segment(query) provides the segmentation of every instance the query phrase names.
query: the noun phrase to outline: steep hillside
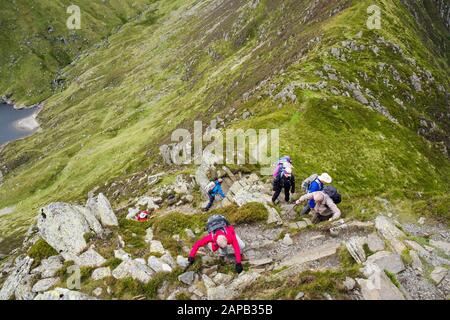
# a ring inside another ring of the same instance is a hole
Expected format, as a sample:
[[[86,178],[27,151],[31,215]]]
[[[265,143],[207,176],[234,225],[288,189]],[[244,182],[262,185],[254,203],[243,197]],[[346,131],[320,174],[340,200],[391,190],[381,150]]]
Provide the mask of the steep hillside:
[[[148,0],[140,0],[136,1],[124,0],[92,1],[84,0],[75,2],[81,11],[81,30],[68,30],[66,22],[72,14],[67,13],[67,8],[74,2],[63,0],[50,1],[10,0],[0,2],[0,27],[2,31],[0,35],[0,95],[4,95],[15,102],[18,106],[29,105],[41,102],[47,98],[54,92],[64,86],[64,79],[59,73],[61,69],[69,65],[83,50],[88,48],[110,34],[114,28],[121,25],[147,8],[154,1]]]
[[[356,1],[343,0],[335,1],[187,1],[171,0],[157,2],[139,17],[128,22],[111,34],[98,46],[90,47],[59,74],[65,81],[64,88],[49,97],[39,117],[43,130],[29,138],[9,145],[0,154],[0,168],[5,178],[0,190],[0,208],[13,207],[15,212],[0,217],[0,228],[5,239],[1,245],[9,250],[30,223],[40,207],[58,200],[84,202],[87,192],[97,186],[111,191],[113,206],[123,205],[129,197],[145,192],[151,187],[128,180],[127,190],[116,190],[110,186],[122,183],[135,174],[166,172],[168,182],[179,171],[192,172],[193,167],[163,166],[158,146],[168,142],[172,130],[182,127],[192,130],[194,118],[203,120],[206,127],[212,119],[217,119],[221,128],[281,128],[281,152],[293,156],[297,176],[301,178],[317,171],[329,171],[344,194],[343,212],[348,216],[365,215],[367,219],[378,210],[374,196],[388,197],[403,211],[409,214],[429,214],[448,223],[449,201],[449,89],[448,24],[440,18],[437,1],[422,4],[406,5],[400,0]],[[375,2],[382,9],[382,29],[367,30],[367,8]],[[25,87],[41,87],[12,76],[17,81],[15,95],[18,100],[27,99]],[[27,74],[40,75],[40,70],[17,62],[18,68],[27,68]],[[49,69],[66,65],[75,55],[75,51],[62,63],[51,62]],[[33,103],[49,95],[45,88],[41,95],[33,95]],[[1,82],[6,91],[12,84]],[[250,111],[251,117],[241,116]]]

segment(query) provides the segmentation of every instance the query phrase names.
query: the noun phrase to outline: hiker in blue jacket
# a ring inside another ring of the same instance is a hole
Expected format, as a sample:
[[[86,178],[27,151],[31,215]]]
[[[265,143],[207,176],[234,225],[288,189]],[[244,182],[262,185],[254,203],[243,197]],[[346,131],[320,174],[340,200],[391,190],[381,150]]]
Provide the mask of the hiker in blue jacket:
[[[209,202],[207,206],[202,210],[205,211],[205,212],[209,210],[213,204],[215,199],[215,197],[218,193],[222,198],[222,199],[226,197],[222,189],[221,183],[222,185],[223,180],[219,178],[214,181],[211,181],[206,188],[207,188],[207,194],[209,198]]]
[[[314,174],[303,181],[302,186],[302,187],[307,193],[311,193],[319,191],[322,191],[324,187],[324,184],[328,184],[332,182],[332,180],[331,176],[327,173],[323,173],[320,175]],[[308,201],[308,202],[302,210],[300,215],[304,215],[309,213],[311,209],[315,208],[316,204],[314,200],[312,199]]]

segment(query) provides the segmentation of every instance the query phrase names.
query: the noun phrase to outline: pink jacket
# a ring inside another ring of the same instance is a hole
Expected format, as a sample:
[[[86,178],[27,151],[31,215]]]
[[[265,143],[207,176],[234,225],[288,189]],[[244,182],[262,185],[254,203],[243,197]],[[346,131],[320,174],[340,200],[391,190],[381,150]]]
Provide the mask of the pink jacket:
[[[217,245],[216,240],[219,235],[224,235],[227,239],[228,244],[232,246],[234,250],[235,254],[236,263],[241,263],[241,254],[239,245],[234,228],[233,226],[228,226],[225,233],[221,230],[217,231],[214,235],[209,234],[196,242],[191,250],[189,256],[194,258],[199,248],[204,246],[208,244],[208,243],[212,243],[212,249],[215,253],[220,247]]]

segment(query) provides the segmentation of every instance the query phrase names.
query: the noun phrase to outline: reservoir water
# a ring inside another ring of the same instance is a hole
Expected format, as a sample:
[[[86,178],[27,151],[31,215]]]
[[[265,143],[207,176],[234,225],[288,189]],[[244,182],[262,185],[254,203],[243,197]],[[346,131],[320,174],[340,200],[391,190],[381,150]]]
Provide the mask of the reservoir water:
[[[25,137],[33,133],[37,129],[30,130],[21,128],[16,124],[21,120],[27,118],[31,116],[35,113],[37,108],[24,109],[18,110],[14,109],[12,105],[4,104],[0,104],[0,145],[15,140]]]

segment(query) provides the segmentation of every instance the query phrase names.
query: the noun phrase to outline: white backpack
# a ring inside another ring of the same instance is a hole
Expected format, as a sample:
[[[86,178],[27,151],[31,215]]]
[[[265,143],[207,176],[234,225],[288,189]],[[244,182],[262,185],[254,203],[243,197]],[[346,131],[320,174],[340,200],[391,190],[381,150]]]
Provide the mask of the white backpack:
[[[208,193],[213,190],[215,186],[215,182],[213,181],[209,182],[205,187],[205,191]]]

